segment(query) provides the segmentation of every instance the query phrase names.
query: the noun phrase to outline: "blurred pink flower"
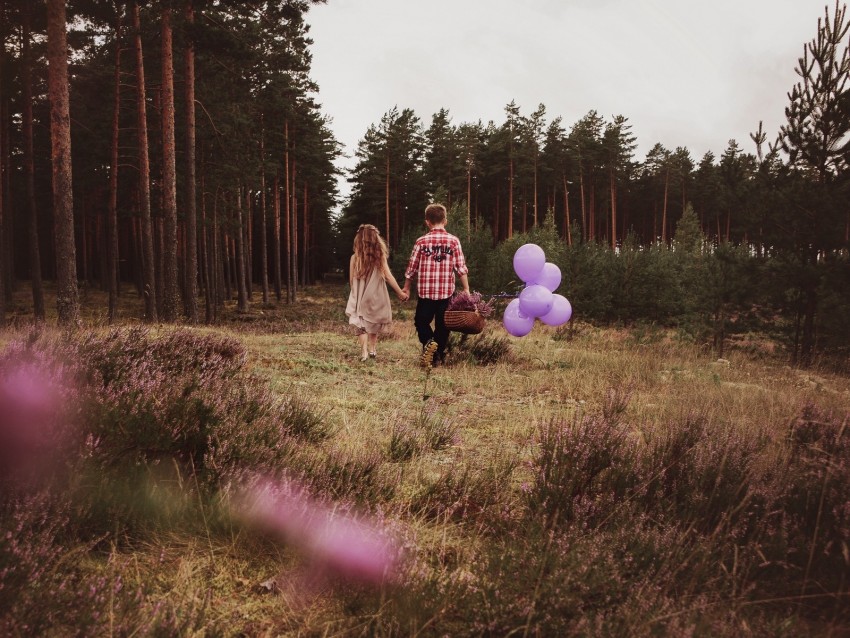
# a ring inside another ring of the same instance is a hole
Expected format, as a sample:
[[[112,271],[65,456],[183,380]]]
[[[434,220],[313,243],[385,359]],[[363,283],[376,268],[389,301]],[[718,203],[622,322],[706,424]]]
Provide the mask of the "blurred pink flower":
[[[0,371],[0,473],[14,473],[41,464],[60,443],[57,431],[62,400],[59,379],[61,371],[52,368],[45,362],[11,363],[7,361]]]
[[[288,542],[302,550],[310,559],[340,575],[353,580],[377,584],[392,575],[398,550],[393,540],[375,523],[361,517],[356,518],[338,508],[331,508],[313,498],[302,488],[288,481],[278,483],[265,478],[238,499],[237,513],[248,521],[280,535]]]

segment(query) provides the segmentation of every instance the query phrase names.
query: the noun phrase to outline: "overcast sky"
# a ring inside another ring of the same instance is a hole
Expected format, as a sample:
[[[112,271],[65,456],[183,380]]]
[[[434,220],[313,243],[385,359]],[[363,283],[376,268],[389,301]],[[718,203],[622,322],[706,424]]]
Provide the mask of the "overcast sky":
[[[771,142],[783,121],[788,92],[797,80],[794,69],[806,43],[816,35],[818,21],[827,5],[833,14],[834,0],[489,0],[328,0],[327,4],[312,7],[307,16],[314,42],[312,76],[320,87],[318,99],[348,157],[339,162],[344,169],[354,166],[353,152],[368,127],[394,106],[413,109],[426,128],[439,108],[448,108],[454,125],[466,122],[504,122],[504,107],[514,99],[525,116],[544,103],[548,122],[560,115],[567,130],[592,109],[609,121],[618,113],[628,118],[638,142],[635,159],[640,161],[657,141],[668,148],[687,147],[696,162],[709,150],[719,157],[733,138],[747,153],[756,151],[749,137],[761,119]]]

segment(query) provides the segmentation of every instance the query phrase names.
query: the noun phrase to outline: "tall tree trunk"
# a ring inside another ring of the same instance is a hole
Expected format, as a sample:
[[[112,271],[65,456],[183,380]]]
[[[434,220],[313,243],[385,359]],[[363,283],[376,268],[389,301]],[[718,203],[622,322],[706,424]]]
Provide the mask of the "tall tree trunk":
[[[585,189],[584,172],[581,166],[579,174],[581,212],[582,218],[582,225],[583,241],[589,239],[588,228],[588,223],[586,205]]]
[[[38,230],[38,211],[36,206],[33,137],[33,119],[32,63],[30,50],[31,30],[31,3],[27,2],[22,5],[22,48],[21,52],[22,64],[21,72],[23,89],[22,110],[22,126],[24,149],[24,164],[27,194],[27,202],[29,221],[29,236],[30,270],[34,315],[35,321],[45,321],[45,312]]]
[[[222,276],[223,266],[221,259],[220,238],[218,220],[218,204],[219,194],[217,186],[213,201],[213,219],[210,234],[211,240],[209,250],[210,255],[212,296],[214,301],[213,305],[214,315],[213,320],[218,319],[218,310],[224,299],[223,291],[224,281]]]
[[[303,189],[302,207],[303,215],[303,258],[302,281],[303,285],[308,285],[311,281],[309,263],[310,252],[309,248],[311,239],[311,230],[308,215],[308,185],[305,178]]]
[[[523,187],[522,192],[522,234],[524,235],[528,229],[527,223],[528,217],[528,201],[526,197],[525,187]]]
[[[235,265],[237,285],[237,309],[242,312],[246,312],[249,307],[246,282],[245,254],[242,201],[242,187],[238,186],[236,192],[236,219],[235,246],[236,250]]]
[[[571,224],[569,202],[569,198],[568,183],[566,179],[566,173],[562,174],[564,190],[565,220],[565,235],[568,245],[572,247]]]
[[[62,326],[76,326],[79,320],[79,300],[76,270],[76,254],[74,232],[71,141],[68,72],[68,51],[66,37],[66,16],[64,0],[47,0],[48,57],[49,69],[48,86],[51,109],[51,131],[54,225],[56,247],[58,323]]]
[[[179,296],[177,237],[175,129],[173,52],[173,33],[171,24],[172,14],[170,5],[167,1],[162,9],[161,20],[162,105],[162,118],[163,180],[162,188],[163,212],[163,272],[162,319],[173,323],[178,318]]]
[[[614,171],[612,169],[609,174],[610,195],[611,205],[611,244],[612,250],[616,250],[617,240],[617,198],[616,179]]]
[[[468,165],[467,170],[467,235],[466,239],[469,243],[472,224],[471,216],[472,214],[471,193],[471,169]]]
[[[131,8],[133,21],[137,92],[137,123],[139,182],[139,200],[141,220],[145,317],[147,322],[156,322],[158,318],[156,302],[157,290],[155,271],[154,242],[151,213],[150,173],[146,108],[146,92],[139,6],[137,0],[133,0]]]
[[[12,302],[13,291],[15,286],[14,277],[14,251],[15,247],[12,238],[14,234],[14,226],[11,185],[11,151],[10,136],[11,124],[9,95],[4,93],[0,97],[0,129],[2,129],[2,138],[0,138],[0,179],[3,183],[2,189],[3,224],[0,248],[0,261],[2,261],[3,293],[4,313],[6,305]],[[2,68],[6,50],[5,41],[0,43],[0,68]],[[0,30],[4,39],[6,35],[5,30]]]
[[[279,177],[279,171],[275,176],[273,184],[273,212],[274,216],[273,225],[272,245],[273,271],[274,284],[277,301],[280,302],[282,298],[282,282],[281,259],[281,203]]]
[[[162,320],[163,297],[164,287],[164,277],[163,258],[164,252],[163,248],[164,244],[164,231],[163,218],[160,216],[153,217],[154,247],[155,260],[157,265],[155,273],[157,294],[156,301],[157,310],[159,319]]]
[[[669,167],[666,171],[665,178],[663,195],[662,218],[662,228],[661,233],[662,239],[662,243],[667,244],[667,215],[668,205],[669,183]]]
[[[399,194],[399,185],[397,182],[394,186],[394,208],[395,222],[393,225],[393,239],[392,246],[399,246],[401,224],[403,219],[401,208],[401,197]],[[447,209],[450,210],[450,205],[447,205]],[[305,181],[305,188],[306,186],[306,179]],[[306,250],[306,243],[305,245],[305,252]],[[389,238],[387,240],[389,243]]]
[[[538,161],[535,153],[533,168],[533,227],[538,227]]]
[[[589,187],[589,202],[588,206],[589,210],[589,236],[590,240],[595,240],[597,235],[595,211],[596,210],[595,191],[595,180],[593,174],[591,176]]]
[[[211,324],[213,319],[213,297],[214,291],[211,264],[211,246],[209,240],[207,217],[204,164],[203,163],[203,151],[201,151],[201,166],[199,178],[200,194],[200,247],[199,256],[201,260],[199,264],[203,272],[203,290],[205,306],[205,324]]]
[[[88,203],[84,194],[80,208],[80,224],[81,228],[80,237],[80,254],[82,267],[81,280],[87,284],[89,280],[89,273],[88,268],[89,258],[87,230],[87,211]]]
[[[848,211],[846,218],[845,224],[844,241],[846,245],[847,243],[850,248],[850,211]]]
[[[4,105],[5,95],[3,91],[4,84],[0,81],[0,249],[5,249],[5,238],[5,176],[6,170],[4,149],[6,144],[7,132],[4,114],[5,110]],[[6,250],[0,250],[3,254],[0,258],[0,328],[4,328],[6,324],[6,277],[7,273]],[[3,66],[5,54],[5,32],[0,30],[0,78],[2,78]],[[4,3],[0,1],[0,12],[4,9]]]
[[[391,239],[390,214],[390,165],[389,148],[387,148],[385,162],[385,230],[386,236],[388,243]]]
[[[141,220],[138,214],[138,203],[136,202],[134,206],[134,215],[131,219],[132,229],[132,236],[134,252],[134,278],[138,296],[143,298],[144,292],[144,281],[143,277],[144,261],[144,256],[142,243]]]
[[[290,303],[294,301],[292,273],[292,258],[291,219],[290,161],[289,142],[289,133],[288,120],[284,121],[284,140],[285,144],[284,153],[284,168],[285,172],[284,187],[284,218],[286,230],[285,234],[286,258],[287,296],[287,302]]]
[[[108,320],[110,324],[114,323],[117,315],[117,304],[119,293],[119,283],[118,260],[119,253],[117,207],[118,191],[120,112],[121,50],[121,41],[122,29],[120,12],[116,10],[115,41],[115,48],[113,104],[109,182],[109,190],[107,220],[107,279],[108,301]]]
[[[196,186],[196,126],[195,103],[195,47],[193,38],[191,34],[186,37],[186,45],[184,65],[184,74],[186,139],[185,158],[186,163],[185,174],[186,237],[185,278],[186,282],[184,310],[188,321],[193,324],[198,322],[197,291],[198,270],[197,223],[196,203],[197,199]],[[190,28],[194,23],[194,11],[193,0],[186,0],[184,19]]]
[[[813,362],[815,346],[815,318],[817,310],[818,297],[817,290],[817,282],[815,277],[809,276],[804,286],[804,298],[805,302],[803,316],[800,356],[800,360],[803,366],[811,366]],[[816,255],[811,260],[811,268],[817,268],[816,261]]]
[[[499,242],[499,226],[502,220],[501,219],[501,190],[497,185],[496,188],[496,211],[493,215],[493,246],[496,246]]]
[[[292,226],[291,237],[292,244],[290,254],[290,271],[292,284],[291,301],[294,303],[297,297],[298,279],[299,233],[298,229],[297,198],[295,191],[296,163],[294,159],[291,163],[291,173],[290,183],[292,188],[291,219]]]
[[[226,232],[222,229],[221,234],[223,277],[224,287],[224,297],[226,301],[232,300],[232,284],[231,261],[230,256],[231,252],[230,245],[230,239]]]
[[[268,255],[267,236],[267,218],[266,195],[265,169],[264,158],[264,130],[261,128],[260,153],[260,232],[260,249],[261,262],[260,266],[262,291],[262,302],[267,305],[269,301]]]
[[[511,156],[509,160],[508,200],[507,223],[507,228],[506,235],[507,239],[513,238],[513,201],[514,179],[514,166],[513,157]]]
[[[253,296],[253,208],[250,190],[246,185],[245,190],[245,214],[243,238],[244,238],[244,261],[246,290],[249,303]]]

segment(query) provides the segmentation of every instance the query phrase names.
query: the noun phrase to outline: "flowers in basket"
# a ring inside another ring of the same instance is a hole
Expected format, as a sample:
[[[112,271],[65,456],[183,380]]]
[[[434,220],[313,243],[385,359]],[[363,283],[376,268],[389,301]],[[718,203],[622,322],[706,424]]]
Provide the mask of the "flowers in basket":
[[[492,315],[494,311],[493,302],[484,300],[479,292],[461,292],[454,295],[450,300],[445,313],[445,325],[450,330],[467,334],[477,334],[483,331],[486,318]]]
[[[494,303],[492,299],[485,301],[480,292],[469,292],[462,291],[452,296],[447,307],[447,311],[468,311],[475,312],[485,318],[490,317],[494,311]]]

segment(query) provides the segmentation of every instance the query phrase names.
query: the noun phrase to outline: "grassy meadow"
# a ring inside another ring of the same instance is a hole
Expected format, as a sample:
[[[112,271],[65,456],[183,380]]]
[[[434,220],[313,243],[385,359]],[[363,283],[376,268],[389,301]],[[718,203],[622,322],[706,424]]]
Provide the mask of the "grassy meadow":
[[[724,360],[662,328],[599,328],[580,320],[558,330],[539,324],[524,338],[507,337],[497,318],[478,337],[454,338],[448,366],[423,370],[412,320],[415,302],[396,302],[392,332],[379,340],[377,360],[359,361],[359,348],[343,313],[347,289],[332,282],[303,289],[295,305],[259,304],[257,291],[247,314],[228,307],[218,326],[144,326],[132,318],[108,328],[101,293],[89,290],[85,298],[85,329],[68,336],[48,327],[35,334],[28,325],[25,295],[8,310],[11,326],[3,335],[2,380],[8,382],[16,365],[61,363],[63,373],[43,372],[60,388],[62,417],[39,442],[55,458],[49,469],[6,458],[0,549],[0,633],[5,635],[360,636],[850,636],[850,377],[828,370],[791,369],[781,352],[756,336],[731,344]],[[317,560],[308,525],[276,529],[235,514],[241,494],[261,485],[258,476],[277,482],[296,481],[335,520],[363,522],[392,548],[390,565],[378,581],[347,572],[325,556]],[[134,295],[123,300],[125,317],[141,315]]]

